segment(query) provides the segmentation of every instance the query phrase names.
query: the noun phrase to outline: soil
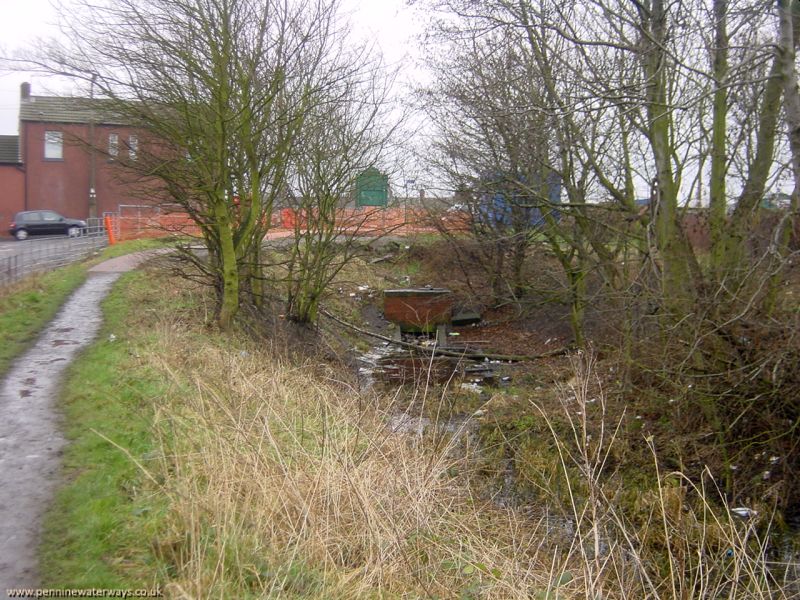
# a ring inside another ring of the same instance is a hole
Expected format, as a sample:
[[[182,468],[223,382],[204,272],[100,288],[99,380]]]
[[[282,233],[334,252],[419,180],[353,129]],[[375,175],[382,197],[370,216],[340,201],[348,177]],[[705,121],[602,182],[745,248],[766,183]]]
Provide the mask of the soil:
[[[61,431],[61,417],[57,404],[64,372],[80,351],[93,341],[102,323],[101,302],[121,273],[133,269],[154,252],[141,252],[109,260],[91,269],[87,281],[69,298],[53,321],[43,331],[34,345],[16,361],[0,385],[0,521],[0,594],[4,597],[8,588],[36,587],[40,581],[37,556],[43,516],[61,479],[61,457],[66,441]]]

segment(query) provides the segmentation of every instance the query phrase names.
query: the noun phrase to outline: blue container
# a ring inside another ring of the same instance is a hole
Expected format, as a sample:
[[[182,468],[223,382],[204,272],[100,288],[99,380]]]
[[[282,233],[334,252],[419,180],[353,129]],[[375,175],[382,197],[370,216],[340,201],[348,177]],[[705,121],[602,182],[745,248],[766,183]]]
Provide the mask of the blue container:
[[[531,198],[521,190],[517,192],[512,192],[510,202],[506,191],[489,192],[484,194],[478,208],[478,218],[480,222],[496,227],[512,228],[515,224],[524,223],[527,229],[542,228],[547,221],[542,211],[543,207],[556,221],[560,221],[561,213],[557,206],[561,204],[561,177],[552,171],[547,176],[538,196],[546,196],[549,207],[544,207],[541,200]],[[490,189],[494,187],[491,180],[487,180],[484,185]],[[524,189],[528,185],[522,180],[519,186]],[[494,181],[500,179],[495,176]],[[495,187],[502,187],[501,183]]]

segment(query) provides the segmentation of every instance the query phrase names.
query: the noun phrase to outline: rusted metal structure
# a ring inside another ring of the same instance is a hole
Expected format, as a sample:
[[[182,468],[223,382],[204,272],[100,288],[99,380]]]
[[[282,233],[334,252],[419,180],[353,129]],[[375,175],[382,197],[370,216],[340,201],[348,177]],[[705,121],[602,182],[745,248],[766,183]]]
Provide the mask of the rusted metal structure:
[[[384,290],[384,315],[386,319],[400,326],[402,332],[434,332],[440,326],[447,326],[452,319],[453,299],[452,292],[443,288],[407,288],[407,289]]]

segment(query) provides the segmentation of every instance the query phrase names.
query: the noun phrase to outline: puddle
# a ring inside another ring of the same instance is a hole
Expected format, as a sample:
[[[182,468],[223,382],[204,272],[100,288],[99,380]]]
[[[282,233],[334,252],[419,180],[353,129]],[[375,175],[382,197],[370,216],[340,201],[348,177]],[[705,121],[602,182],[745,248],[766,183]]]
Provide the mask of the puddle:
[[[359,378],[362,388],[368,388],[380,382],[392,385],[425,384],[437,383],[442,384],[454,381],[461,381],[481,388],[510,382],[510,377],[498,378],[496,372],[499,361],[476,361],[465,356],[444,356],[419,353],[385,342],[356,358]],[[434,341],[421,337],[420,347],[433,347]],[[450,347],[446,350],[458,352],[467,348]],[[406,336],[404,341],[415,338]]]
[[[40,365],[49,365],[58,362],[64,361],[67,359],[63,358],[53,358],[51,359],[43,360],[39,360],[35,361],[35,364]]]

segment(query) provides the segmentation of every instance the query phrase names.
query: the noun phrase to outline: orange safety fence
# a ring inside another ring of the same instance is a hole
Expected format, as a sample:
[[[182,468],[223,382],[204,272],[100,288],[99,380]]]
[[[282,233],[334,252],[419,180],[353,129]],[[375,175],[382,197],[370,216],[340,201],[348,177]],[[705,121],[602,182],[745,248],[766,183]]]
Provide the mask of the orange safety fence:
[[[393,233],[401,234],[439,231],[443,228],[452,231],[468,229],[470,217],[466,212],[449,212],[444,214],[423,209],[364,207],[338,210],[335,218],[338,229],[344,233],[369,236]],[[308,228],[308,221],[316,216],[313,212],[286,208],[281,210],[281,228],[294,230],[296,227],[303,231]]]
[[[343,233],[367,236],[435,232],[444,228],[451,231],[465,230],[469,224],[469,214],[459,212],[435,213],[423,209],[364,207],[360,208],[340,209],[336,216],[338,229]],[[199,236],[201,232],[199,228],[186,213],[174,213],[164,214],[152,213],[120,216],[116,215],[110,217],[112,230],[115,234],[116,241],[136,239],[165,237],[173,235]],[[315,216],[307,211],[284,208],[274,213],[270,220],[271,232],[284,232],[287,236],[297,227],[301,230],[307,230],[310,215]]]

